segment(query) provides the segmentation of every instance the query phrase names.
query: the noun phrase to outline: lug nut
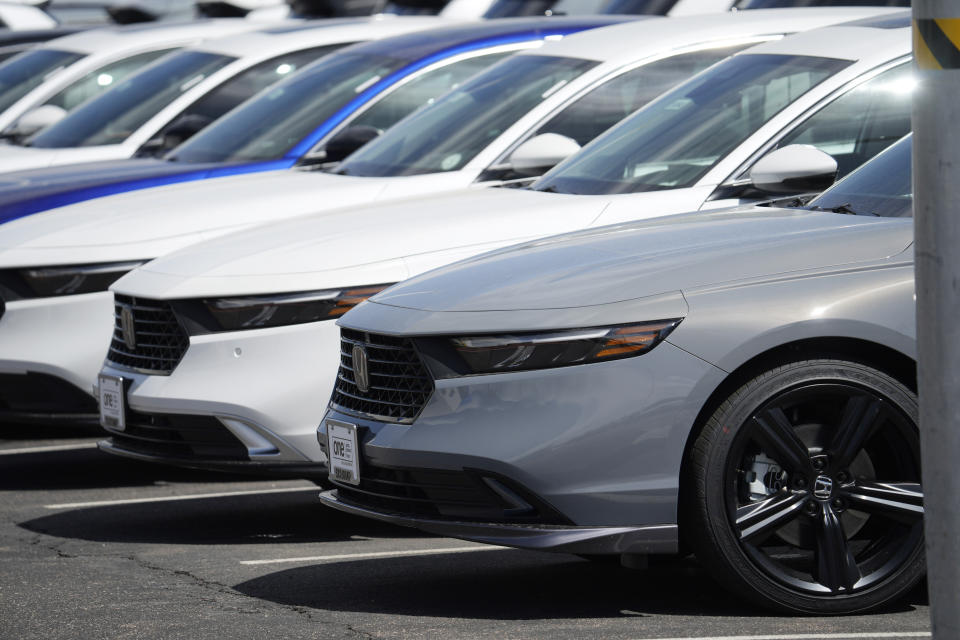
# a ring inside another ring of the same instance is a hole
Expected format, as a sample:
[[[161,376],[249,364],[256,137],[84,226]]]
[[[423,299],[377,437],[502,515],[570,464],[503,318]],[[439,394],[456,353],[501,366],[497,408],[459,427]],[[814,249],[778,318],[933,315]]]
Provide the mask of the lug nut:
[[[813,465],[815,469],[819,471],[824,469],[825,465],[825,463],[823,459],[819,458],[815,458],[813,461]]]
[[[840,483],[845,483],[849,480],[849,476],[846,472],[842,471],[839,471],[836,476],[836,480]]]
[[[845,505],[844,501],[840,498],[835,498],[832,502],[833,509],[840,510],[844,509]]]
[[[817,511],[818,511],[817,504],[813,502],[807,502],[804,509],[807,514],[811,516],[816,515]]]
[[[807,482],[805,478],[801,476],[794,479],[794,487],[797,489],[803,489],[807,487]]]

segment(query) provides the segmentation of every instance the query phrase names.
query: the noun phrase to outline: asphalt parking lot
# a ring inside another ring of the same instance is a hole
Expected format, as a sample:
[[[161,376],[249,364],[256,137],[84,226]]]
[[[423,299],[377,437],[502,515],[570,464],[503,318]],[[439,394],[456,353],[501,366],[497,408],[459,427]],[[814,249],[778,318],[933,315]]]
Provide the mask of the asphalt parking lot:
[[[896,608],[872,615],[843,618],[783,618],[746,606],[712,582],[691,560],[639,571],[573,557],[485,547],[347,516],[318,505],[315,486],[299,480],[263,480],[140,464],[107,456],[94,449],[95,436],[60,429],[6,428],[0,438],[0,638],[438,638],[701,638],[736,637],[767,640],[928,637],[927,594],[920,588]]]

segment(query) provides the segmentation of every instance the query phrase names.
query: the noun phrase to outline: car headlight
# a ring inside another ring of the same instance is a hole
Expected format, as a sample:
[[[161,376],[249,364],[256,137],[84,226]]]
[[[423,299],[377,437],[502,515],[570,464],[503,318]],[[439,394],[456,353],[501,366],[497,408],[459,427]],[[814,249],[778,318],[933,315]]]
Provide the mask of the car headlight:
[[[130,271],[146,263],[146,260],[92,264],[26,268],[6,271],[6,289],[13,289],[11,298],[53,297],[106,291],[111,284]]]
[[[209,299],[202,301],[220,331],[234,331],[306,323],[339,317],[361,302],[388,287],[390,283],[362,287],[258,296],[249,296]]]
[[[680,323],[681,319],[668,319],[635,324],[546,332],[421,339],[417,343],[429,358],[440,365],[435,372],[438,377],[530,370],[593,363],[637,356],[649,351],[662,341]]]

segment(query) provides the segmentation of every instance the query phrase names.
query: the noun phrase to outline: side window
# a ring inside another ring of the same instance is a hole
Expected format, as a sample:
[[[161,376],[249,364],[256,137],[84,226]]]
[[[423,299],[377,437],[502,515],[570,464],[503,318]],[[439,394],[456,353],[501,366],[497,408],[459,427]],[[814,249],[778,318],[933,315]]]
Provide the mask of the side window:
[[[160,57],[175,49],[171,48],[138,54],[130,57],[107,64],[87,74],[75,81],[48,100],[45,104],[58,106],[69,111],[89,99],[109,89],[131,74],[136,72]]]
[[[904,64],[882,73],[844,94],[810,117],[778,142],[777,148],[793,144],[806,144],[813,145],[837,159],[839,169],[838,178],[846,175],[911,131],[911,99],[913,78],[909,64]]]
[[[715,63],[752,44],[747,42],[737,45],[703,50],[677,55],[650,63],[626,72],[610,80],[573,102],[536,131],[533,135],[556,133],[573,139],[583,146],[601,133],[668,90]]]
[[[226,81],[198,100],[184,111],[178,119],[192,116],[199,121],[211,122],[272,84],[292,75],[295,71],[346,44],[336,44],[288,53],[260,63],[249,68]]]
[[[432,70],[410,80],[385,96],[350,122],[350,126],[363,125],[384,131],[421,107],[432,103],[439,97],[471,77],[509,55],[512,52],[500,52],[463,59]]]

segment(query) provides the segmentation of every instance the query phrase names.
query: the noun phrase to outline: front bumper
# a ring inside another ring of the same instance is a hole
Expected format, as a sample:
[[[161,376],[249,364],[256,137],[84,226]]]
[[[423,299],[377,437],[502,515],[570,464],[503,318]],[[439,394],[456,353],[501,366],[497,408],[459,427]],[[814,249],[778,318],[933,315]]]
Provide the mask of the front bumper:
[[[666,342],[644,356],[611,362],[534,371],[440,380],[416,421],[410,425],[373,421],[333,408],[319,428],[319,440],[325,441],[327,419],[357,425],[360,485],[332,481],[338,492],[323,495],[325,503],[340,509],[455,537],[498,544],[583,553],[670,553],[676,550],[678,491],[685,446],[700,407],[722,378],[724,372]]]
[[[320,501],[326,505],[350,514],[376,519],[398,525],[413,527],[430,533],[484,543],[525,549],[578,554],[676,554],[679,548],[678,529],[676,524],[621,527],[596,527],[565,525],[513,525],[505,523],[464,522],[405,517],[366,509],[340,499],[337,490],[329,490],[320,494]]]
[[[99,419],[93,392],[97,374],[109,347],[113,326],[113,299],[109,291],[90,294],[9,301],[0,323],[0,421],[9,422],[31,421],[96,423]]]
[[[323,415],[334,381],[339,360],[339,332],[334,322],[321,322],[273,328],[192,336],[183,358],[169,375],[151,375],[130,371],[107,362],[101,372],[127,379],[128,431],[110,431],[112,437],[100,445],[107,452],[141,459],[207,469],[258,472],[302,477],[326,475],[325,458],[316,438],[316,426]],[[188,446],[172,446],[173,441],[185,442]]]

